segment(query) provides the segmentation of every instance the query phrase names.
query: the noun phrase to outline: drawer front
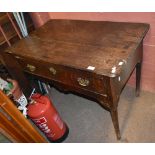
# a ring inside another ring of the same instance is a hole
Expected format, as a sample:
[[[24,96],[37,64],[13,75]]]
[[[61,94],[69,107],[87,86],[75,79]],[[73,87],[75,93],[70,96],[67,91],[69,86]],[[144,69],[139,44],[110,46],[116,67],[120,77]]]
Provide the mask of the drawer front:
[[[55,65],[51,65],[47,63],[45,63],[38,61],[28,58],[24,58],[20,56],[14,56],[19,64],[20,64],[23,70],[29,73],[40,76],[45,78],[49,78],[55,80],[59,81],[58,80],[60,76],[61,77],[60,73],[62,73],[56,69]]]
[[[106,92],[107,84],[106,79],[102,78],[102,79],[97,76],[97,75],[93,73],[75,69],[64,66],[57,65],[48,63],[44,63],[37,61],[36,61],[29,59],[16,56],[15,55],[16,60],[17,60],[24,70],[32,74],[33,74],[59,82],[76,88],[76,87],[87,90],[103,94],[106,94],[107,90]]]
[[[104,84],[103,80],[99,78],[94,74],[89,72],[73,69],[66,69],[64,75],[64,80],[63,78],[64,83],[68,84],[68,85],[80,88],[87,90],[92,91],[99,93],[106,93],[106,88],[105,90],[106,86]]]

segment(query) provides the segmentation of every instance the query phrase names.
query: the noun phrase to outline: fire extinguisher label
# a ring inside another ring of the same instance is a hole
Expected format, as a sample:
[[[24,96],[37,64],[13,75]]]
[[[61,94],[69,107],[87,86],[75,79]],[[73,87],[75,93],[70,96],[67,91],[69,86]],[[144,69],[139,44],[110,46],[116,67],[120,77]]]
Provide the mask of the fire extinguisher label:
[[[40,117],[42,118],[34,119],[33,120],[40,129],[49,137],[54,137],[55,135],[56,134],[52,133],[51,128],[50,130],[47,124],[47,121],[45,117]]]
[[[34,119],[32,120],[37,124],[44,124],[48,121],[44,118],[46,117],[40,117],[42,118]]]

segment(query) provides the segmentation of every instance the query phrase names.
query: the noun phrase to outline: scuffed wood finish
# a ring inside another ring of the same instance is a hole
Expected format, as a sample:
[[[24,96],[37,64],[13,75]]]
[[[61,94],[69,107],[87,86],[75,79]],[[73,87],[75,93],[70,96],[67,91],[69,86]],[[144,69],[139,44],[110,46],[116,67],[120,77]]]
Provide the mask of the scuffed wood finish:
[[[70,66],[74,67],[78,69],[86,69],[89,65],[96,67],[94,73],[111,76],[111,70],[113,66],[118,64],[122,60],[128,58],[130,54],[132,54],[142,40],[149,25],[145,24],[126,23],[108,22],[101,22],[81,21],[59,20],[52,20],[36,31],[24,40],[20,41],[20,44],[15,44],[12,48],[13,52],[20,55],[22,49],[22,55],[33,57],[39,59],[46,61],[51,62],[51,58],[53,63],[58,64]],[[116,74],[119,74],[120,68],[118,65]]]
[[[63,20],[52,20],[32,33],[26,38],[21,40],[10,48],[5,51],[8,55],[16,60],[16,63],[20,64],[23,70],[31,74],[39,76],[52,81],[56,86],[64,88],[66,90],[76,92],[95,99],[110,111],[118,140],[120,138],[120,134],[117,108],[120,94],[122,90],[133,71],[136,65],[137,65],[137,93],[138,95],[140,84],[140,72],[141,68],[137,64],[141,64],[142,60],[143,40],[149,28],[149,24],[139,23],[107,22],[99,21]],[[95,68],[92,70],[87,68]],[[27,87],[25,84],[25,90]]]

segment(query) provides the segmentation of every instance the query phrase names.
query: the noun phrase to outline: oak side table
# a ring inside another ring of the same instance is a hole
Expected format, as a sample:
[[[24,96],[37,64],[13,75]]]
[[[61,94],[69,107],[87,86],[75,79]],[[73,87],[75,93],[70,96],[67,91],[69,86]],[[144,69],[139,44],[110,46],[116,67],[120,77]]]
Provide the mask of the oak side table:
[[[108,110],[111,114],[112,121],[114,126],[117,137],[117,139],[121,139],[118,120],[118,114],[117,110],[119,99],[121,92],[133,71],[136,67],[136,95],[139,96],[142,58],[143,48],[143,40],[146,34],[149,29],[149,25],[144,23],[115,22],[101,21],[92,21],[70,20],[50,20],[44,25],[33,32],[26,38],[22,39],[7,49],[2,54],[3,62],[8,69],[11,75],[17,80],[18,80],[26,96],[29,96],[32,90],[23,72],[23,71],[36,76],[45,80],[50,81],[53,85],[62,89],[65,91],[74,92],[78,93],[95,100]]]

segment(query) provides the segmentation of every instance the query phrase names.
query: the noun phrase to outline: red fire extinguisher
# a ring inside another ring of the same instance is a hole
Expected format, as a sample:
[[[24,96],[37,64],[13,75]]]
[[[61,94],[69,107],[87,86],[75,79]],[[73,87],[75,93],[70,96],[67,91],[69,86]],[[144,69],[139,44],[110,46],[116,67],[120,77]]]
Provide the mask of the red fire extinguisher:
[[[28,105],[27,110],[28,108],[28,115],[32,120],[39,128],[40,130],[44,132],[48,139],[53,142],[60,142],[66,138],[68,134],[68,130],[69,132],[67,125],[63,122],[55,108],[52,104],[48,97],[46,96],[41,95],[37,93],[36,93],[31,96],[32,102],[32,103]]]

